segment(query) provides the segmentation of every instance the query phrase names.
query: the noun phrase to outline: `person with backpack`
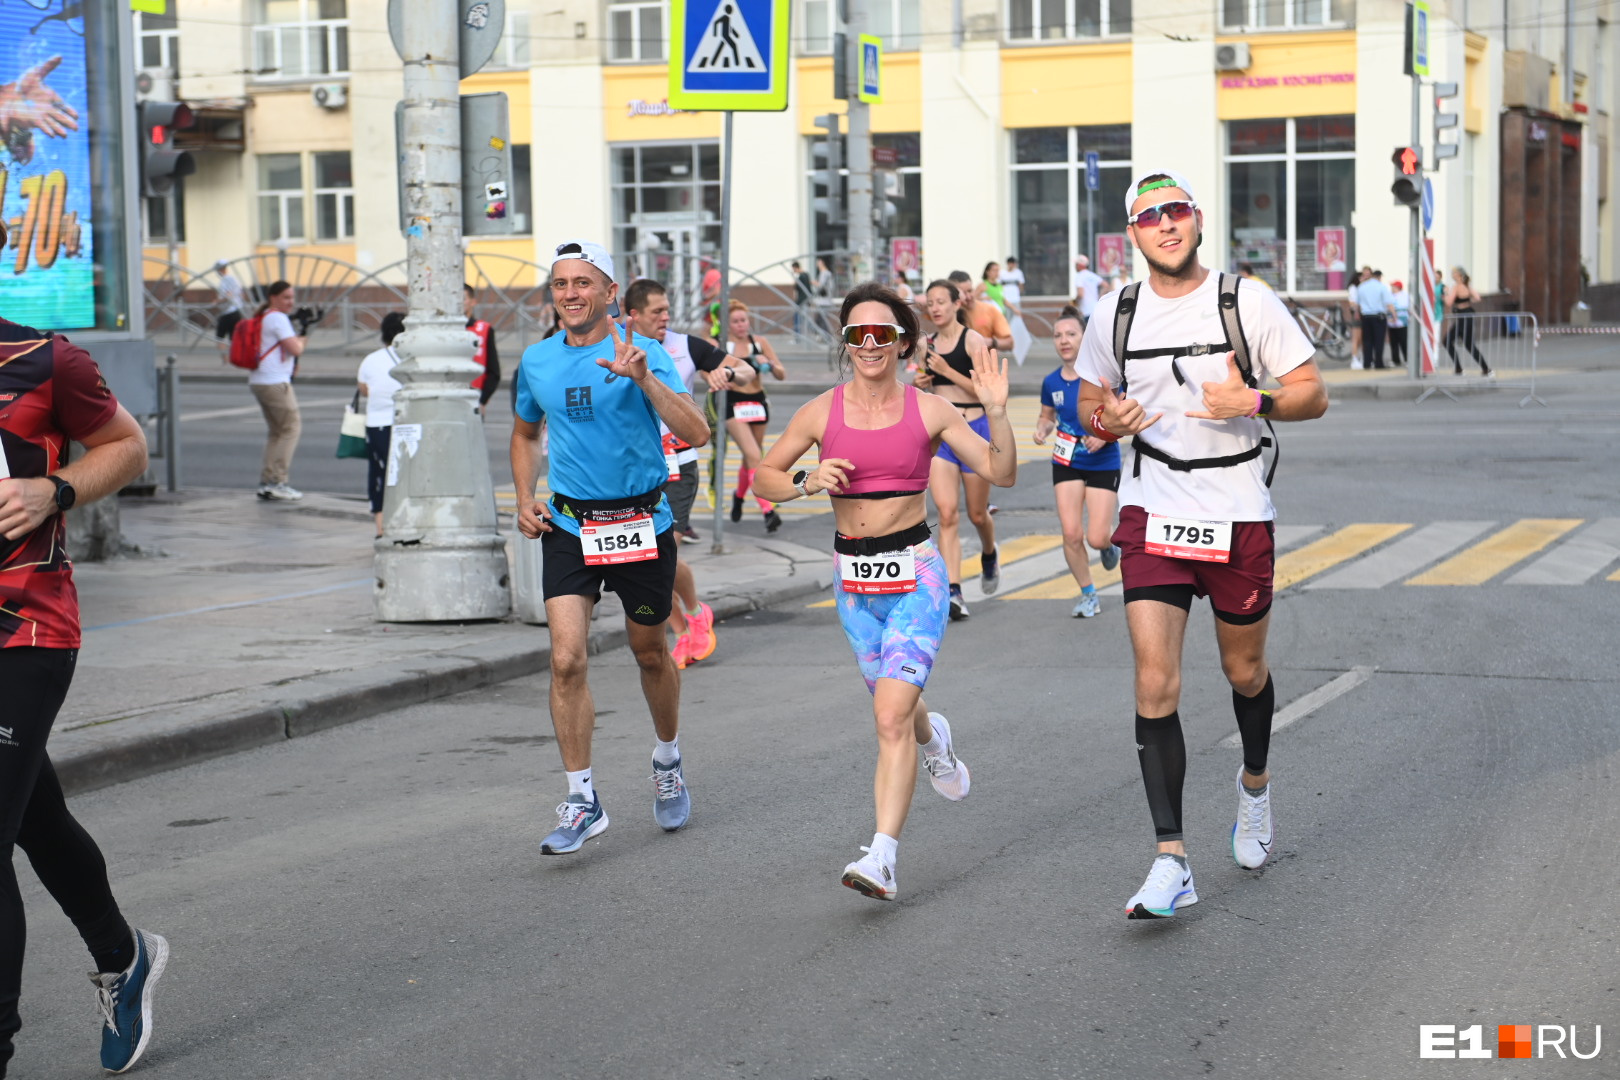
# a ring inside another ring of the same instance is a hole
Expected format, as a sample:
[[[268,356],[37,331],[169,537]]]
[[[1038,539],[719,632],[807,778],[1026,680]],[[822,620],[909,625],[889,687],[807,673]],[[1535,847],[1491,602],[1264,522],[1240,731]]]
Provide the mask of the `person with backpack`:
[[[1304,421],[1322,416],[1329,404],[1312,345],[1276,294],[1202,267],[1197,254],[1205,223],[1188,180],[1179,173],[1160,169],[1142,174],[1125,193],[1128,232],[1149,266],[1148,278],[1100,298],[1080,352],[1081,417],[1089,433],[1110,442],[1133,435],[1120,485],[1120,522],[1112,541],[1120,548],[1123,595],[1135,662],[1135,743],[1158,847],[1144,884],[1125,904],[1128,919],[1162,918],[1198,901],[1182,835],[1182,792],[1187,759],[1179,712],[1183,642],[1193,598],[1208,595],[1215,618],[1216,639],[1242,743],[1242,764],[1236,778],[1237,820],[1230,833],[1231,851],[1240,867],[1259,870],[1270,854],[1273,832],[1268,750],[1276,693],[1265,652],[1274,579],[1274,509],[1262,456],[1272,421]]]
[[[267,288],[266,299],[251,318],[242,321],[233,332],[231,362],[238,366],[251,366],[248,382],[264,416],[268,433],[257,496],[263,500],[297,501],[303,494],[288,483],[291,462],[301,434],[301,417],[292,381],[298,358],[306,348],[308,327],[318,317],[307,309],[295,309],[296,297],[294,287],[286,281],[276,281]],[[293,321],[296,316],[301,326],[295,331]],[[244,348],[252,353],[244,358]]]
[[[101,1066],[109,1072],[124,1072],[141,1057],[153,1033],[153,991],[167,964],[170,949],[164,936],[130,925],[111,886],[104,852],[70,810],[48,752],[48,738],[72,682],[81,642],[81,618],[66,543],[66,510],[116,493],[145,470],[148,453],[141,426],[116,400],[89,353],[62,336],[0,319],[0,365],[4,371],[7,403],[0,416],[0,685],[4,686],[0,741],[0,1004],[0,1077],[5,1077],[21,1021],[18,1010],[26,942],[25,908],[13,864],[14,849],[22,849],[47,892],[72,922],[94,961],[93,982],[101,1016]],[[76,461],[67,461],[70,440],[85,447]],[[5,243],[6,228],[0,222],[0,247]]]

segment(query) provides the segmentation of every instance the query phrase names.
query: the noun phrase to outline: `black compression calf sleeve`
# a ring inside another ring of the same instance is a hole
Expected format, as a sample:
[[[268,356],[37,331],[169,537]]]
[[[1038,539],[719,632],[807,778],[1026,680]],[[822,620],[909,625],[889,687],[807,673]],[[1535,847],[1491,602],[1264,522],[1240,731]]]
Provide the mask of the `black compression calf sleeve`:
[[[1158,842],[1182,840],[1182,792],[1186,768],[1185,746],[1178,711],[1161,718],[1147,718],[1138,713],[1134,719],[1140,767]]]
[[[1244,765],[1249,774],[1258,775],[1266,770],[1272,721],[1275,708],[1275,693],[1273,680],[1268,671],[1267,682],[1255,697],[1246,697],[1233,690],[1232,695],[1233,706],[1242,741]]]

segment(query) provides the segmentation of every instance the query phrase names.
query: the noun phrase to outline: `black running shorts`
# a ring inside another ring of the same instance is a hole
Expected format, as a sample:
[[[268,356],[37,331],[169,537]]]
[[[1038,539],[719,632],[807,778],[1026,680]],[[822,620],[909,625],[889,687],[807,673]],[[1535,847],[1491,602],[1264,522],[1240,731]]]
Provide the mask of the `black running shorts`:
[[[618,594],[630,621],[649,626],[662,624],[670,617],[676,565],[676,542],[672,529],[657,535],[658,559],[638,562],[592,566],[585,563],[580,537],[555,526],[541,536],[543,560],[542,595],[547,600],[557,596],[577,595],[599,600],[603,587]]]
[[[1065,482],[1076,481],[1082,482],[1089,487],[1118,492],[1120,480],[1120,469],[1102,470],[1078,469],[1053,461],[1052,466],[1052,481],[1054,485]]]

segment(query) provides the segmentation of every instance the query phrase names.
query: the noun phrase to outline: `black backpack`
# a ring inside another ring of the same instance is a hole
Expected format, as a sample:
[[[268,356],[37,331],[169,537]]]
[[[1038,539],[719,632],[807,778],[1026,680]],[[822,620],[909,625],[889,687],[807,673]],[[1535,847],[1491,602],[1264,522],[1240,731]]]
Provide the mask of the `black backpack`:
[[[1122,373],[1121,392],[1128,392],[1128,360],[1170,356],[1222,354],[1231,351],[1244,382],[1251,388],[1258,388],[1237,302],[1237,290],[1242,278],[1221,272],[1218,281],[1219,295],[1218,306],[1225,340],[1220,343],[1137,350],[1127,348],[1142,281],[1133,282],[1123,287],[1115,311],[1113,329],[1114,352]],[[1145,441],[1140,433],[1132,438],[1135,454],[1133,476],[1139,476],[1141,458],[1145,456],[1161,462],[1176,471],[1231,467],[1260,457],[1266,447],[1276,447],[1276,433],[1269,418],[1263,418],[1269,434],[1262,437],[1258,445],[1239,454],[1187,460],[1176,458]],[[1267,488],[1271,485],[1280,455],[1280,449],[1273,457],[1265,477]],[[1171,368],[1179,384],[1185,382],[1178,367]]]

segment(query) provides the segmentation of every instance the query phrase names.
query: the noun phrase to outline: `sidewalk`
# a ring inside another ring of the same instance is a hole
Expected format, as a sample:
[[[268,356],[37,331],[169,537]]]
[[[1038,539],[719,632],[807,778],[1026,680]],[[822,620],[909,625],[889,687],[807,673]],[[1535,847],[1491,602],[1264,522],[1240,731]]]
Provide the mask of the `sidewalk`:
[[[311,494],[298,504],[261,503],[248,492],[195,491],[147,500],[125,500],[121,508],[125,540],[139,550],[112,562],[75,566],[85,632],[75,681],[49,744],[53,760],[69,791],[86,790],[245,748],[299,736],[412,703],[544,670],[550,656],[548,631],[513,620],[464,624],[382,624],[372,620],[371,522],[363,501]],[[680,549],[693,568],[701,596],[722,619],[826,589],[832,579],[828,554],[790,543],[746,535],[727,535],[727,554],[714,556],[707,541]],[[624,644],[622,609],[610,592],[599,606],[590,649],[594,653]]]

